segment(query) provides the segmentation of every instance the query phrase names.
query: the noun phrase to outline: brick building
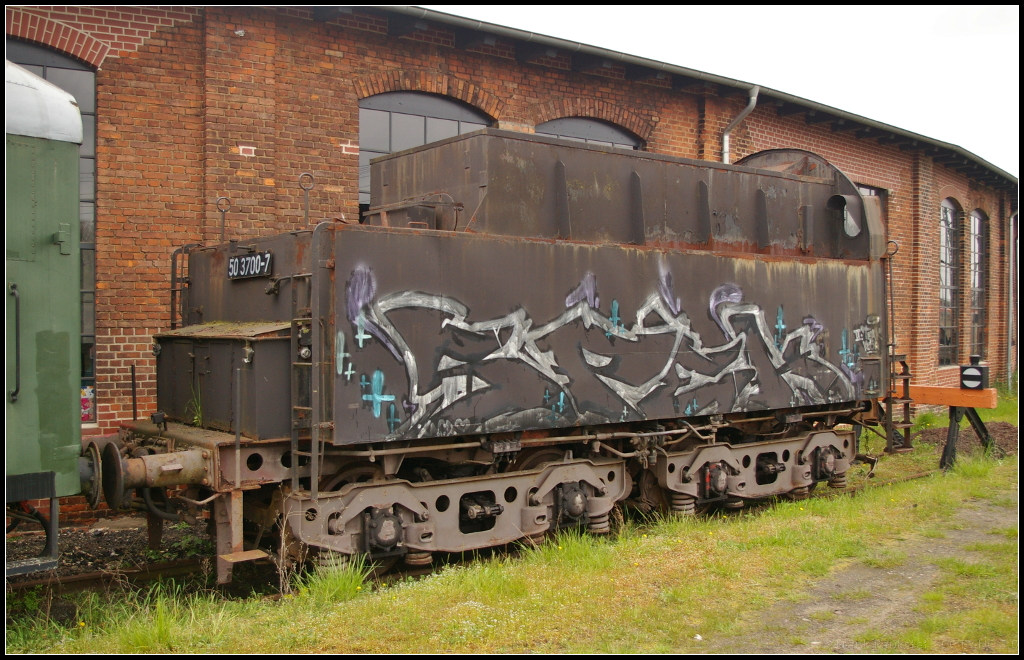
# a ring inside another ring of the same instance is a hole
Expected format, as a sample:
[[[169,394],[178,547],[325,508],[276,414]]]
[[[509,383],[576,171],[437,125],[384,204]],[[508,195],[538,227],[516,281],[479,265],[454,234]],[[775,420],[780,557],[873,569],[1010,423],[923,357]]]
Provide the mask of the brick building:
[[[307,226],[299,174],[310,171],[317,182],[309,197],[309,221],[357,215],[366,199],[369,157],[487,125],[517,131],[545,133],[688,158],[722,161],[723,129],[748,105],[751,85],[692,70],[420,9],[382,8],[7,7],[7,56],[77,95],[87,128],[82,150],[83,310],[83,420],[93,432],[105,432],[132,415],[130,372],[135,365],[140,416],[155,409],[155,378],[150,335],[170,326],[170,253],[184,244],[218,242],[221,218],[215,200],[230,199],[225,221],[229,236],[266,235]],[[961,148],[763,87],[752,112],[732,132],[731,161],[771,148],[802,148],[822,155],[848,174],[868,194],[882,195],[890,238],[901,246],[893,261],[897,351],[908,354],[917,382],[950,385],[958,380],[956,365],[979,352],[998,381],[1015,369],[1016,250],[1017,179]]]

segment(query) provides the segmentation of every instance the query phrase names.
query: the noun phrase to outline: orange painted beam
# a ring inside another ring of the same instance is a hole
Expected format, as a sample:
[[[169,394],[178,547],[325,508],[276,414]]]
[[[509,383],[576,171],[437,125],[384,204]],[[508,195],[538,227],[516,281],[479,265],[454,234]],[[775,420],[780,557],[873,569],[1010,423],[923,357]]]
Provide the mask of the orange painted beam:
[[[997,408],[997,391],[993,388],[978,390],[962,389],[958,387],[948,387],[926,386],[911,384],[910,389],[910,397],[915,404],[921,404],[951,406],[979,408]]]

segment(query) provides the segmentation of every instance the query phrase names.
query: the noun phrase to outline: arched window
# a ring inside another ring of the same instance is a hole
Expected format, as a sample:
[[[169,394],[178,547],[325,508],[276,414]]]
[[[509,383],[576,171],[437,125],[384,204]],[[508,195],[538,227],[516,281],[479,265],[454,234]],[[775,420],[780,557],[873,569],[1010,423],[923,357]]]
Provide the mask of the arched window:
[[[961,214],[959,208],[953,200],[947,198],[941,202],[940,217],[939,305],[939,366],[956,364],[958,359],[959,291],[959,219]]]
[[[360,104],[359,202],[362,207],[370,203],[370,170],[369,161],[382,155],[400,151],[469,132],[491,125],[492,121],[488,116],[465,103],[437,94],[401,91],[385,93],[361,99]]]
[[[970,354],[986,357],[987,332],[987,319],[986,298],[988,261],[988,216],[980,210],[974,210],[970,215],[970,229],[969,239],[970,261],[969,279],[971,316]]]
[[[95,205],[96,139],[96,75],[91,67],[49,48],[8,38],[6,42],[6,58],[74,96],[80,109],[83,126],[83,139],[80,149],[80,207],[81,305],[81,398],[82,402],[81,421],[85,423],[96,423],[94,355],[95,347]]]
[[[594,144],[636,150],[642,148],[642,141],[627,130],[605,121],[590,118],[574,117],[566,117],[548,121],[536,126],[535,133],[554,136],[558,138]]]

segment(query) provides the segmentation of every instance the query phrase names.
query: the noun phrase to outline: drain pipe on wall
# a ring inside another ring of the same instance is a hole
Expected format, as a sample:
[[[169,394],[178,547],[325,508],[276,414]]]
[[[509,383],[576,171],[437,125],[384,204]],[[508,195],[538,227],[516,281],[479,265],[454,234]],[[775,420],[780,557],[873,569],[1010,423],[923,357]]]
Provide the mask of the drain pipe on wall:
[[[722,136],[722,162],[726,164],[730,164],[730,135],[732,131],[756,106],[759,90],[759,86],[755,85],[749,91],[749,100],[747,105],[732,121],[725,129]]]

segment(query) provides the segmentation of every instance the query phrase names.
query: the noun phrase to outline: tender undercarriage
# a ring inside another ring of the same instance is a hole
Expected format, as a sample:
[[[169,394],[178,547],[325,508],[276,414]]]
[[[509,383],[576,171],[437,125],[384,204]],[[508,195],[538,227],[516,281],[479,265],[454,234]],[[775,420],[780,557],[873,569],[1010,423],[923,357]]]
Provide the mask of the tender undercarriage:
[[[310,551],[368,555],[371,559],[400,558],[410,565],[429,565],[435,552],[461,552],[503,545],[526,539],[540,541],[547,532],[576,525],[598,535],[610,532],[610,515],[616,504],[645,511],[657,510],[691,516],[700,507],[742,508],[746,501],[775,496],[804,497],[818,481],[845,488],[845,474],[856,453],[853,430],[838,430],[835,425],[856,411],[825,408],[760,416],[756,413],[584,429],[561,435],[531,433],[453,438],[391,446],[323,447],[318,462],[317,488],[312,488],[309,442],[301,442],[296,461],[289,439],[256,441],[183,425],[134,422],[124,427],[117,441],[87,451],[94,501],[101,489],[110,507],[147,509],[152,520],[196,518],[204,508],[212,508],[210,527],[218,549],[218,582],[229,582],[234,563],[273,556],[282,570],[305,558]],[[185,486],[187,490],[169,498],[166,487]]]

